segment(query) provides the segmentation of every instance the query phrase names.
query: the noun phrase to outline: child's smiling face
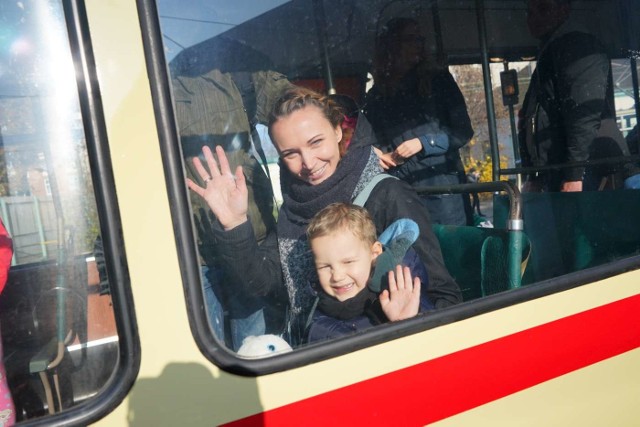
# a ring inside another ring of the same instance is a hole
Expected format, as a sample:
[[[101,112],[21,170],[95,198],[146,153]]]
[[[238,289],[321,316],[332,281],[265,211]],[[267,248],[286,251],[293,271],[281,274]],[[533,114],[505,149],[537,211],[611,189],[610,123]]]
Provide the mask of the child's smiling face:
[[[382,251],[382,245],[378,242],[370,245],[359,238],[351,231],[347,229],[340,229],[329,234],[313,238],[310,242],[321,287],[324,292],[340,301],[344,301],[355,296],[366,287],[374,261]]]

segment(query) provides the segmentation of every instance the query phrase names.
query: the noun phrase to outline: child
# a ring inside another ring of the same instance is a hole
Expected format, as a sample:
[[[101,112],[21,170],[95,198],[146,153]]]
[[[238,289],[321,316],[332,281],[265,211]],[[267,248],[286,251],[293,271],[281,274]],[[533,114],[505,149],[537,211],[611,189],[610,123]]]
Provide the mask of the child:
[[[409,220],[396,221],[377,239],[375,226],[368,212],[362,207],[340,203],[333,203],[315,215],[308,227],[307,232],[320,284],[316,307],[311,316],[308,337],[309,342],[333,338],[389,321],[403,320],[415,316],[418,312],[434,308],[426,298],[421,299],[420,288],[428,284],[426,270],[410,246],[418,236],[417,224]],[[384,282],[388,276],[388,285]]]

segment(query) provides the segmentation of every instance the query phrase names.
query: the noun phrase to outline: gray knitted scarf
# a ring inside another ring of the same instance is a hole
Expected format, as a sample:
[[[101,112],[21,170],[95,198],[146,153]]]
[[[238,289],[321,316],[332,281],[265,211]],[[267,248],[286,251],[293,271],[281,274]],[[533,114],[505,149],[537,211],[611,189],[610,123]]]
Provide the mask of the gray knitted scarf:
[[[316,297],[316,293],[312,285],[318,282],[312,255],[306,236],[306,228],[313,216],[322,209],[332,203],[341,202],[350,203],[374,176],[382,173],[378,159],[370,145],[355,147],[351,147],[341,160],[333,175],[319,185],[311,185],[292,176],[282,167],[281,185],[283,196],[283,204],[278,217],[278,240],[283,277],[289,298],[288,335],[289,342],[293,345],[299,345],[304,338],[306,321]]]

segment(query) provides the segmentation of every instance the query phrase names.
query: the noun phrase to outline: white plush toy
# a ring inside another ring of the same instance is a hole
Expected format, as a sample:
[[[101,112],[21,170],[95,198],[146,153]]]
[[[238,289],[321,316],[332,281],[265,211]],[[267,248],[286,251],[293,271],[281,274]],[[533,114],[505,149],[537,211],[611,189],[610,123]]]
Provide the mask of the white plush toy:
[[[267,334],[268,335],[249,336],[244,339],[242,344],[237,353],[239,356],[249,358],[259,358],[272,356],[281,353],[287,352],[292,350],[291,346],[286,341],[280,337],[275,335]]]

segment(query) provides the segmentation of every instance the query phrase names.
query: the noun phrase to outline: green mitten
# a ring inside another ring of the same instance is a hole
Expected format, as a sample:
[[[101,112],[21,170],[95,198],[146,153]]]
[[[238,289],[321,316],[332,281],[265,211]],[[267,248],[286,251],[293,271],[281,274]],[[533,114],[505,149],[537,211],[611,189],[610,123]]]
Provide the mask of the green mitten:
[[[417,240],[419,233],[418,225],[412,220],[408,219],[399,219],[393,223],[380,235],[378,240],[382,243],[384,249],[382,254],[377,257],[374,270],[368,287],[374,292],[378,293],[382,291],[386,286],[387,273],[395,268],[396,265],[401,264],[404,257],[411,246]]]

